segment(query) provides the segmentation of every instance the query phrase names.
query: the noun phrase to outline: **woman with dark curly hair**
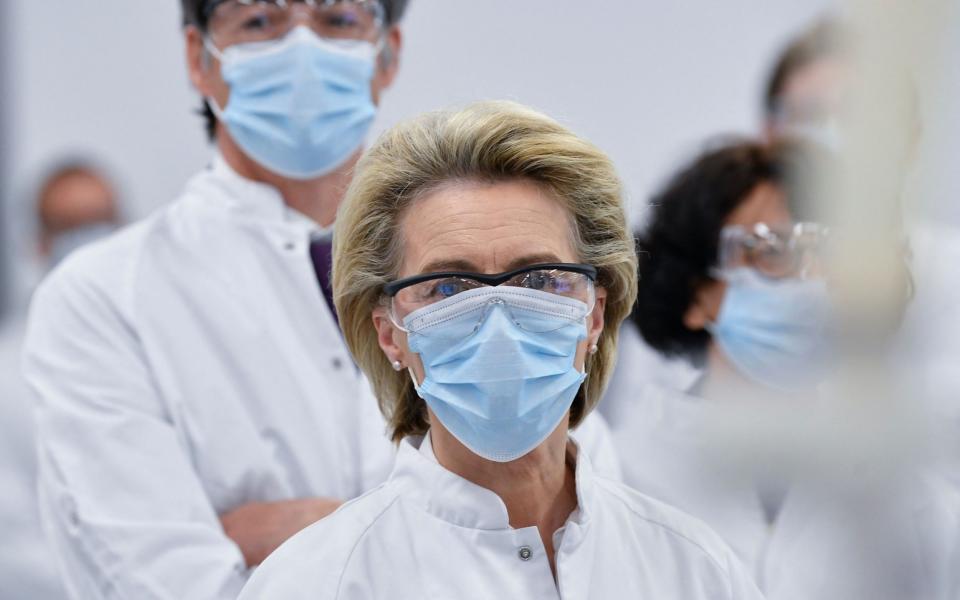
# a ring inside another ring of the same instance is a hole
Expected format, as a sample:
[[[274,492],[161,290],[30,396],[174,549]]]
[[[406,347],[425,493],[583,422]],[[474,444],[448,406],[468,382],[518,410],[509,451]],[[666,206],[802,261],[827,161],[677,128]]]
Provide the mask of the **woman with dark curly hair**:
[[[831,353],[828,334],[833,313],[824,260],[827,229],[813,220],[818,179],[825,165],[811,149],[785,145],[771,147],[735,139],[712,147],[675,175],[653,200],[650,219],[638,239],[639,263],[638,299],[625,330],[637,329],[647,345],[663,357],[678,358],[696,369],[690,387],[634,384],[630,394],[621,387],[602,402],[621,458],[626,482],[642,492],[668,502],[709,523],[751,569],[766,598],[887,598],[891,590],[913,590],[902,597],[927,598],[921,590],[937,589],[940,542],[957,532],[951,493],[932,479],[901,484],[885,495],[849,467],[845,444],[856,444],[856,439],[803,436],[820,431],[806,424],[831,396],[824,393]],[[618,373],[642,379],[628,351],[619,358]],[[825,482],[823,458],[829,459],[833,480]],[[933,562],[909,562],[926,554]],[[834,485],[843,479],[843,495]]]

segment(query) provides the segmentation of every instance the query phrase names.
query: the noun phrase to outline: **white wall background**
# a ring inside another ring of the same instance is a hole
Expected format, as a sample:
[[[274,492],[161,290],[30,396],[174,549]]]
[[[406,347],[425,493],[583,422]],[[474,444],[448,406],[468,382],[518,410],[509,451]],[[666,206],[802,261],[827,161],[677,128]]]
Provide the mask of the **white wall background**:
[[[707,136],[721,132],[756,132],[761,87],[773,55],[790,35],[820,13],[830,0],[703,0],[574,2],[570,0],[413,0],[405,24],[406,42],[400,79],[385,99],[376,132],[415,112],[483,98],[510,98],[539,107],[558,118],[608,151],[615,159],[634,199],[640,199]],[[199,119],[190,113],[198,104],[184,72],[178,0],[74,0],[68,1],[2,0],[9,5],[12,55],[11,97],[3,99],[2,109],[12,113],[12,181],[7,182],[7,197],[14,203],[24,203],[40,171],[57,155],[89,153],[113,169],[135,215],[139,216],[176,196],[186,178],[205,164],[208,154]]]

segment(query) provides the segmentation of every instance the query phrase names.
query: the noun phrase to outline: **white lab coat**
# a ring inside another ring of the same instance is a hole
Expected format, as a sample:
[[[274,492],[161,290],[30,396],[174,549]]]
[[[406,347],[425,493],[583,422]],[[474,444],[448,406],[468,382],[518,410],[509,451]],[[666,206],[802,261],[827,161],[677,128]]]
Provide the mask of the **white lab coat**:
[[[787,492],[774,522],[769,523],[753,476],[725,456],[722,448],[712,444],[711,425],[723,407],[650,384],[637,389],[631,402],[619,401],[608,414],[614,442],[620,452],[625,483],[703,520],[719,534],[750,569],[767,600],[875,600],[886,597],[907,600],[955,600],[947,591],[957,580],[956,565],[951,563],[960,538],[960,498],[949,486],[932,477],[921,476],[895,481],[875,492],[869,485],[860,489],[855,476],[840,481],[840,485],[796,486]]]
[[[307,247],[316,224],[287,207],[275,188],[241,178],[218,156],[210,169],[191,179],[181,199],[147,219],[73,255],[38,289],[33,305],[24,359],[25,372],[38,398],[39,445],[43,512],[72,595],[79,599],[132,598],[139,600],[233,600],[249,575],[239,550],[222,532],[218,516],[246,503],[322,496],[348,500],[381,483],[389,473],[395,451],[365,379],[354,366],[316,281]],[[606,459],[608,472],[619,469],[601,421],[581,432]]]
[[[299,533],[260,566],[241,596],[243,600],[467,599],[530,599],[613,600],[631,598],[709,600],[761,598],[744,568],[714,533],[694,519],[611,480],[595,475],[587,457],[576,457],[577,508],[555,536],[557,574],[555,583],[537,527],[511,529],[505,506],[497,495],[442,468],[434,457],[429,437],[404,440],[391,479],[378,489],[342,507],[337,513]]]
[[[366,383],[353,364],[317,284],[307,250],[314,223],[286,207],[277,190],[239,177],[219,157],[211,168],[192,179],[181,198],[148,219],[75,253],[41,285],[34,297],[24,354],[24,371],[36,394],[42,511],[73,597],[82,599],[209,600],[234,599],[249,575],[239,550],[223,532],[217,516],[246,503],[312,497],[353,498],[384,481],[396,452],[385,436],[385,426]]]
[[[49,549],[42,531],[37,503],[35,442],[32,403],[27,386],[20,373],[20,351],[23,329],[23,315],[14,315],[0,323],[0,491],[0,530],[3,536],[0,545],[0,597],[13,600],[60,600],[66,598],[55,563],[51,559]]]

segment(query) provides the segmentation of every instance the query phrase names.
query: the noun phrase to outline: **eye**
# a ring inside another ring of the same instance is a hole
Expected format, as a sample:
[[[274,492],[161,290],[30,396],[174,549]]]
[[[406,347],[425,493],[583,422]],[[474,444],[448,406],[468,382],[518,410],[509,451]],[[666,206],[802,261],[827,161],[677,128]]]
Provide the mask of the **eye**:
[[[340,13],[328,15],[325,20],[325,24],[330,27],[345,29],[358,27],[360,23],[358,15],[352,12],[340,12]]]
[[[444,279],[433,282],[429,294],[429,298],[447,298],[469,289],[467,285],[461,279]]]
[[[560,293],[565,286],[563,278],[558,276],[555,272],[549,271],[534,271],[528,273],[523,283],[523,287],[530,289],[555,293]]]
[[[241,27],[246,31],[258,32],[266,30],[270,27],[270,22],[269,18],[263,15],[259,15],[246,19]]]

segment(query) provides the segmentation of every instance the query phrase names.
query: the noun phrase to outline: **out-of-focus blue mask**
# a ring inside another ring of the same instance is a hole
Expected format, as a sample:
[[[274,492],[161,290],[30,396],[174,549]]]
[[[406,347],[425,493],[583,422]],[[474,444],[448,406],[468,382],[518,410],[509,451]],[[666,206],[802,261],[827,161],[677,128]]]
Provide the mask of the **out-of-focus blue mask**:
[[[417,391],[446,429],[475,454],[495,462],[508,462],[524,456],[543,442],[564,419],[586,375],[574,366],[578,342],[586,338],[587,305],[578,300],[536,290],[505,287],[487,287],[464,292],[409,314],[404,320],[410,349],[420,355],[426,375]]]
[[[725,355],[738,371],[753,381],[781,391],[796,391],[814,386],[822,380],[829,358],[826,331],[830,313],[830,300],[825,280],[800,278],[771,279],[749,268],[742,267],[724,271],[720,275],[728,285],[718,318],[708,329]]]
[[[325,175],[343,164],[362,144],[376,114],[370,88],[375,68],[376,45],[360,41],[330,41],[317,36],[309,27],[297,26],[280,42],[239,44],[220,52],[208,40],[207,49],[221,60],[223,78],[231,89],[227,105],[222,109],[209,97],[211,108],[243,151],[270,171],[289,178],[303,180]]]

